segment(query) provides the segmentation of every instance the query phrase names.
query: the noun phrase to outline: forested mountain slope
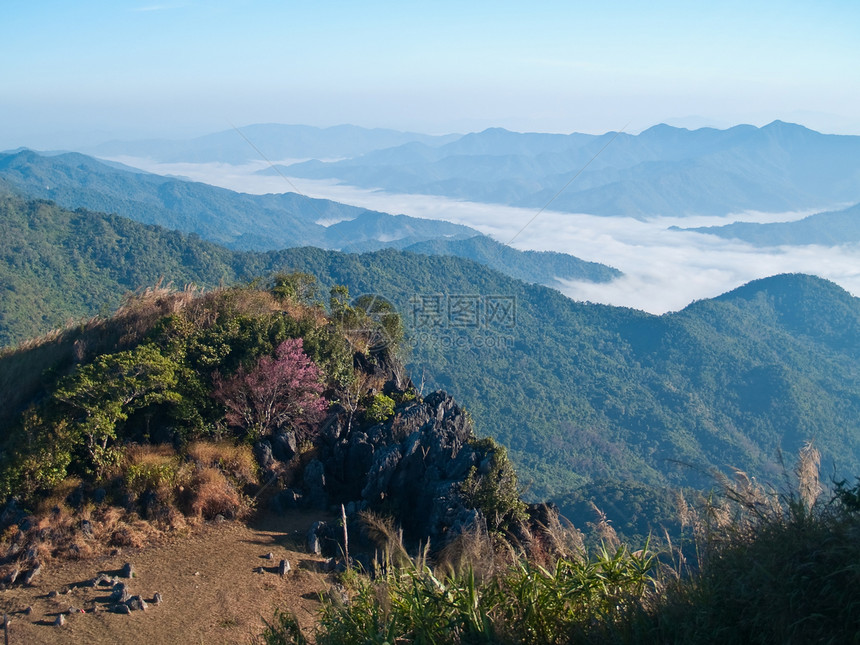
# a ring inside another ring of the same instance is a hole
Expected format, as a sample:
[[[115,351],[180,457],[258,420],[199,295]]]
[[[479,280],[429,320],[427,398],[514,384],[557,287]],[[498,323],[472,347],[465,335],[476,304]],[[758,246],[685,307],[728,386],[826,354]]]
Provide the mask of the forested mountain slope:
[[[411,368],[415,382],[447,389],[471,411],[479,433],[491,435],[506,444],[533,496],[553,495],[592,482],[635,480],[648,485],[708,485],[707,468],[735,466],[756,474],[773,474],[779,470],[779,449],[793,455],[804,441],[813,439],[823,455],[825,471],[847,476],[860,471],[860,334],[860,302],[832,283],[811,276],[785,275],[757,281],[712,300],[697,302],[678,313],[656,316],[629,309],[573,302],[550,289],[519,282],[465,259],[384,250],[360,255],[306,248],[267,253],[236,253],[175,233],[93,213],[69,213],[38,201],[28,206],[58,219],[46,228],[23,226],[9,233],[9,218],[4,218],[2,265],[2,335],[7,343],[54,326],[68,317],[112,309],[123,291],[165,279],[180,285],[190,281],[210,286],[291,269],[315,274],[324,286],[346,284],[353,297],[375,293],[393,302],[403,314],[411,347]]]
[[[65,208],[84,208],[116,214],[147,224],[154,224],[196,235],[232,249],[264,251],[307,245],[353,252],[439,240],[446,242],[480,236],[478,230],[445,221],[382,213],[322,199],[312,199],[296,193],[256,195],[241,193],[200,183],[143,172],[118,164],[104,162],[76,153],[47,156],[24,150],[0,155],[0,181],[22,196],[53,200]],[[505,247],[483,259],[502,271],[510,263],[516,270],[531,269],[536,276],[530,280],[554,284],[557,278],[572,280],[605,281],[621,274],[617,270],[562,254],[533,254],[527,258],[521,251]],[[501,246],[488,239],[483,246]],[[456,246],[448,249],[457,254]],[[503,254],[507,261],[498,261]]]

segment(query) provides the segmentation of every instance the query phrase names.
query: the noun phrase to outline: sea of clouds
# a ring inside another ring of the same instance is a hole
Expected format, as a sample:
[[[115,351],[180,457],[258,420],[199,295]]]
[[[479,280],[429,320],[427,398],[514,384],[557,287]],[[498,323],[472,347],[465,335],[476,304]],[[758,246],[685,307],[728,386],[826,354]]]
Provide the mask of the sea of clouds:
[[[310,197],[324,198],[375,210],[467,225],[518,249],[561,251],[586,260],[607,264],[621,270],[626,275],[608,284],[565,282],[562,291],[573,299],[635,308],[657,314],[678,310],[695,300],[713,297],[753,280],[781,273],[799,272],[817,275],[834,281],[853,294],[860,295],[860,245],[756,247],[743,242],[693,232],[672,230],[673,225],[684,228],[726,224],[738,221],[765,223],[796,220],[831,205],[811,211],[784,213],[745,212],[719,217],[662,217],[642,220],[626,217],[604,217],[533,209],[454,200],[436,196],[393,194],[338,184],[334,182],[255,174],[269,164],[255,163],[239,166],[224,164],[158,164],[143,159],[117,158],[125,164],[161,174],[169,174],[252,194],[298,192]]]

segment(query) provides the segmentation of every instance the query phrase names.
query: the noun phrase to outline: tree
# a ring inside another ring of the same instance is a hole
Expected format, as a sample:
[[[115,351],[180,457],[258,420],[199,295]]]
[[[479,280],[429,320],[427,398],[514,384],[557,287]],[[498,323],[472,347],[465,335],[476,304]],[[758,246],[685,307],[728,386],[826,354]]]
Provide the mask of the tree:
[[[304,353],[302,338],[286,340],[278,346],[274,356],[263,356],[250,371],[241,366],[234,375],[225,379],[215,372],[213,396],[226,407],[226,421],[233,426],[242,428],[253,438],[264,436],[283,429],[291,429],[306,437],[314,431],[322,419],[328,403],[321,395],[323,388],[320,382],[320,368]]]
[[[131,414],[148,406],[167,402],[176,403],[180,398],[175,390],[177,383],[177,364],[164,356],[154,345],[141,345],[136,349],[98,356],[93,362],[79,368],[71,375],[63,380],[54,394],[54,399],[71,408],[74,427],[85,446],[88,456],[98,476],[120,457],[113,444],[117,438],[117,426],[128,419]]]
[[[306,304],[311,304],[317,302],[319,295],[319,284],[317,278],[312,274],[301,272],[288,273],[278,273],[272,277],[270,291],[279,301],[290,299]]]

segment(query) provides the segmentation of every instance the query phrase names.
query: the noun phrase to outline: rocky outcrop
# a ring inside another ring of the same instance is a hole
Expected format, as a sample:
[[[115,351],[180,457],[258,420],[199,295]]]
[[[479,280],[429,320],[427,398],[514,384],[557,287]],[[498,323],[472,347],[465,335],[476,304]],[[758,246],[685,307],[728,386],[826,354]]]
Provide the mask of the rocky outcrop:
[[[320,444],[318,458],[308,463],[304,477],[304,489],[301,493],[291,490],[283,492],[276,502],[284,507],[300,499],[304,501],[325,499],[335,508],[344,503],[348,517],[365,509],[396,518],[408,542],[427,541],[440,547],[456,534],[470,528],[487,526],[481,511],[468,506],[460,491],[461,485],[474,466],[479,468],[487,459],[486,448],[474,440],[472,425],[467,414],[447,393],[440,391],[398,406],[393,417],[374,426],[347,430],[342,416],[330,424]],[[342,543],[342,527],[316,527],[308,541],[315,546]],[[352,516],[349,526],[358,526],[358,519]]]

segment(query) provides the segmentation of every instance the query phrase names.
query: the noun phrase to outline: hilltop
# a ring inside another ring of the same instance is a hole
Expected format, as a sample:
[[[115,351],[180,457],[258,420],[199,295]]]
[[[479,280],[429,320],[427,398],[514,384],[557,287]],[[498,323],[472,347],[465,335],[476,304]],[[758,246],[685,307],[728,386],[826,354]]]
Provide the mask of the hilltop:
[[[192,282],[209,288],[283,271],[301,271],[314,275],[324,290],[341,283],[355,295],[377,295],[401,312],[410,354],[407,368],[424,390],[444,389],[467,407],[479,430],[506,444],[532,499],[560,498],[575,490],[578,499],[597,499],[611,487],[636,481],[647,503],[664,507],[667,487],[710,485],[710,470],[733,466],[764,477],[780,472],[780,452],[792,454],[812,437],[821,451],[827,470],[849,478],[860,462],[856,368],[858,301],[833,283],[809,276],[779,276],[756,282],[719,298],[697,302],[678,313],[656,316],[628,309],[573,302],[550,289],[516,281],[466,259],[386,250],[359,255],[312,249],[294,249],[264,254],[237,253],[176,233],[84,211],[72,214],[39,202],[26,207],[40,216],[7,238],[14,245],[6,255],[3,332],[10,341],[62,325],[67,316],[89,315],[118,306],[121,292],[163,279],[181,285]],[[50,225],[54,237],[38,231],[40,222],[78,222],[73,229]],[[33,250],[16,254],[12,248]]]

